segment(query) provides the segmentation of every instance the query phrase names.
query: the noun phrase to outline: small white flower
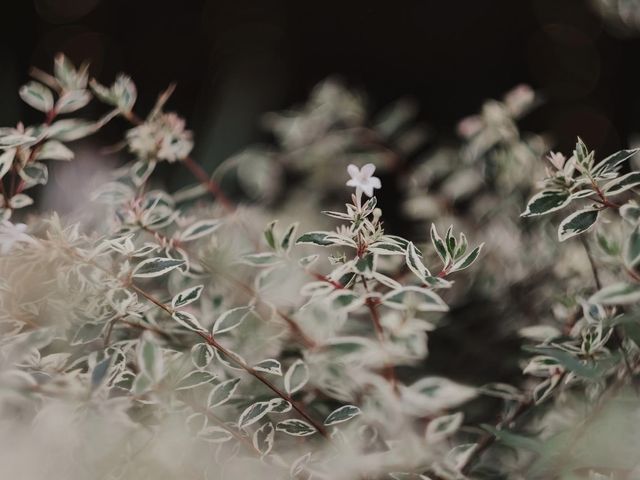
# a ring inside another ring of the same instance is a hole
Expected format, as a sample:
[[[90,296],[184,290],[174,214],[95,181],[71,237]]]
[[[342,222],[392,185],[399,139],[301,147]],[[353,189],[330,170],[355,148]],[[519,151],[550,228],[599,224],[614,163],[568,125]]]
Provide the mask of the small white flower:
[[[351,178],[345,185],[356,188],[356,194],[363,191],[368,197],[372,197],[375,189],[381,189],[381,182],[378,177],[374,177],[375,167],[372,163],[365,164],[361,169],[352,164],[348,165],[347,169]]]
[[[146,159],[165,160],[171,162],[182,160],[188,156],[193,147],[192,132],[186,129],[184,120],[174,113],[163,113],[149,119],[144,123],[129,130],[126,135],[130,151],[136,154],[139,158]]]
[[[562,170],[565,164],[566,160],[565,156],[561,153],[557,152],[550,152],[548,156],[547,157],[548,161],[557,169],[555,170]]]
[[[27,225],[20,223],[16,225],[6,220],[0,223],[0,255],[6,255],[10,253],[16,243],[29,243],[37,245],[37,242],[29,235],[25,233]]]

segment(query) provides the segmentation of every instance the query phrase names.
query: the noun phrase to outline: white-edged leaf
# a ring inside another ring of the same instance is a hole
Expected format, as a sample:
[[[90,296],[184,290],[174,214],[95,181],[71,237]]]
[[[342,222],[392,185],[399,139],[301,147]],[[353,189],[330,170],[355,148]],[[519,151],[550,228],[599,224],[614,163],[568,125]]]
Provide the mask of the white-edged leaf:
[[[9,206],[14,209],[18,209],[26,207],[34,203],[33,199],[27,195],[22,193],[20,193],[13,196],[9,201]]]
[[[456,262],[453,267],[452,271],[460,271],[465,269],[471,266],[475,262],[479,255],[481,250],[484,246],[484,242],[475,248],[469,253],[464,257]]]
[[[316,231],[314,232],[309,232],[301,236],[296,240],[296,244],[310,244],[320,246],[329,246],[334,245],[334,241],[328,238],[331,232],[321,231]]]
[[[60,97],[56,103],[56,111],[59,113],[70,113],[79,110],[88,104],[91,99],[91,95],[85,90],[72,90],[66,92]]]
[[[62,143],[56,140],[49,140],[43,144],[41,148],[37,152],[35,156],[36,160],[56,160],[69,161],[74,158],[74,153]]]
[[[139,187],[143,185],[146,182],[153,172],[156,166],[156,161],[144,159],[136,161],[129,169],[131,179],[136,186]]]
[[[568,191],[548,190],[543,190],[532,197],[529,201],[525,210],[521,215],[523,217],[542,215],[550,213],[561,209],[568,205],[571,202],[572,198]]]
[[[216,377],[210,373],[206,371],[196,370],[191,372],[185,376],[180,380],[176,386],[176,390],[185,390],[195,388],[199,386],[207,384],[212,382]]]
[[[290,395],[302,389],[309,380],[309,371],[307,366],[302,359],[298,359],[289,367],[284,377],[284,383],[286,392]]]
[[[223,443],[228,441],[232,439],[233,435],[226,429],[221,427],[215,426],[210,426],[203,429],[198,433],[198,437],[202,439],[211,443]]]
[[[271,252],[261,252],[263,253],[248,254],[241,257],[241,262],[248,265],[262,267],[267,266],[271,266],[280,262],[281,262],[281,258],[277,255]]]
[[[447,264],[450,258],[450,256],[448,252],[445,244],[443,240],[437,232],[435,225],[432,222],[430,229],[430,235],[432,243],[435,249],[443,264]]]
[[[164,366],[162,351],[157,344],[150,340],[147,335],[143,335],[139,342],[137,350],[137,361],[140,371],[152,380],[157,382],[162,377]]]
[[[240,381],[240,378],[234,378],[220,383],[213,388],[208,397],[207,404],[209,408],[214,408],[223,404],[227,402],[232,396],[235,392]]]
[[[298,263],[299,263],[301,267],[305,268],[309,266],[315,262],[319,257],[319,255],[315,254],[313,254],[299,259]]]
[[[183,307],[198,300],[204,288],[204,285],[198,285],[187,289],[175,295],[172,300],[172,306],[175,310],[175,308]]]
[[[16,152],[16,149],[12,148],[6,150],[0,154],[0,178],[1,180],[10,169],[13,164]]]
[[[615,153],[607,157],[600,162],[594,167],[593,172],[595,174],[601,174],[607,172],[613,171],[620,165],[629,158],[636,154],[640,149],[630,149],[628,150],[622,150]]]
[[[212,335],[224,333],[234,329],[242,323],[248,313],[252,310],[251,307],[238,307],[222,313],[215,322],[212,329]]]
[[[54,100],[53,95],[50,89],[41,83],[34,81],[30,81],[19,89],[19,94],[23,101],[24,101],[32,107],[42,112],[47,112],[51,111],[54,105]]]
[[[639,185],[640,185],[640,172],[633,171],[615,179],[604,185],[603,190],[606,196],[614,196],[624,192]]]
[[[196,368],[203,369],[207,367],[213,359],[214,355],[214,350],[212,346],[206,343],[198,343],[191,348],[191,358],[193,363]]]
[[[462,424],[464,417],[463,412],[458,412],[453,414],[440,416],[431,420],[428,425],[426,431],[426,441],[432,444],[437,443],[453,435],[459,428]]]
[[[54,122],[47,130],[47,136],[64,142],[73,141],[87,136],[95,132],[98,127],[95,123],[84,120],[76,119],[64,119]]]
[[[640,263],[640,226],[636,226],[631,233],[627,238],[625,242],[623,254],[624,259],[625,263],[629,268],[633,268]]]
[[[267,359],[260,362],[253,367],[254,370],[262,372],[276,375],[281,376],[282,374],[281,365],[279,361],[274,359]]]
[[[343,311],[352,311],[362,306],[365,302],[365,298],[359,294],[349,289],[334,289],[327,299],[335,309]]]
[[[409,242],[406,251],[405,257],[406,263],[409,268],[420,280],[424,281],[424,279],[431,276],[430,272],[427,268],[422,262],[416,248],[412,242]]]
[[[270,410],[273,413],[286,413],[292,410],[292,404],[288,401],[281,398],[277,397],[270,400],[271,405]]]
[[[276,430],[286,433],[293,436],[308,436],[316,433],[316,429],[311,425],[305,421],[296,419],[290,419],[277,423]]]
[[[222,223],[220,220],[211,219],[209,220],[203,220],[197,221],[192,224],[182,231],[178,237],[180,241],[185,242],[192,241],[201,238],[214,232]]]
[[[558,234],[559,241],[562,242],[574,236],[578,235],[587,231],[594,226],[598,218],[600,210],[596,208],[586,208],[575,212],[563,220],[559,225]]]
[[[267,422],[257,430],[253,433],[252,441],[254,448],[259,451],[262,456],[267,455],[272,449],[274,444],[275,430],[273,423]]]
[[[283,237],[281,242],[280,247],[284,252],[288,252],[293,244],[293,238],[297,230],[299,224],[297,222],[290,225],[287,229]]]
[[[448,307],[444,301],[434,292],[425,288],[414,286],[405,286],[393,290],[389,292],[382,297],[382,302],[386,307],[402,310],[413,308],[419,311],[437,311],[441,312],[448,311]]]
[[[589,298],[588,303],[592,304],[607,305],[621,305],[632,304],[640,301],[640,284],[633,284],[622,282],[605,287],[597,292]]]
[[[238,428],[245,428],[255,423],[261,419],[268,414],[271,408],[271,403],[268,401],[261,401],[253,404],[246,408],[241,414],[238,420]]]
[[[206,329],[203,328],[198,321],[195,316],[190,313],[181,311],[175,311],[172,315],[173,319],[186,328],[193,331],[198,332],[205,333]]]
[[[335,410],[330,414],[327,417],[324,421],[324,426],[329,426],[341,423],[349,420],[361,414],[361,410],[357,406],[349,405],[345,405]]]
[[[165,257],[155,257],[143,261],[136,266],[132,273],[132,277],[137,278],[150,278],[160,276],[165,274],[176,268],[183,266],[186,261]]]

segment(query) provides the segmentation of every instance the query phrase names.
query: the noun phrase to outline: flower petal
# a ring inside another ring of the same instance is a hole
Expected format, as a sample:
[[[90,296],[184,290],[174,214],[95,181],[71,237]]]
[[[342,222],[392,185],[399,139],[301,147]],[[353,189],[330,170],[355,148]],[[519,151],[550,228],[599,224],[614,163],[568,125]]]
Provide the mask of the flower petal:
[[[367,163],[360,169],[360,173],[366,178],[368,178],[372,176],[376,169],[375,165],[371,163]]]
[[[355,165],[354,164],[350,164],[347,166],[347,170],[350,176],[353,178],[357,177],[360,173],[360,169]]]
[[[381,187],[381,182],[379,178],[377,177],[371,177],[368,182],[372,187],[376,189],[380,189]]]

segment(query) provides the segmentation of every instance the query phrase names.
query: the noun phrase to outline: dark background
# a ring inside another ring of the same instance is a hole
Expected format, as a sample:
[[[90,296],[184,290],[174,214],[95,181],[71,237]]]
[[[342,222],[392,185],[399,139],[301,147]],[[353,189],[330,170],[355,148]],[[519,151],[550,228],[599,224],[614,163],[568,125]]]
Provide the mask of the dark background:
[[[179,86],[169,106],[186,116],[198,139],[195,155],[202,162],[211,166],[250,143],[266,138],[259,126],[259,115],[267,110],[281,109],[305,100],[312,86],[330,74],[340,74],[351,85],[367,91],[373,110],[400,96],[413,96],[420,106],[422,119],[443,137],[452,136],[456,121],[478,110],[485,98],[497,98],[518,83],[528,83],[545,95],[546,103],[526,120],[526,129],[551,132],[560,148],[569,150],[578,134],[602,154],[626,145],[630,134],[640,131],[638,81],[635,65],[640,51],[640,39],[611,35],[585,0],[498,0],[445,2],[424,0],[313,2],[279,0],[6,0],[0,39],[0,92],[2,96],[1,125],[12,125],[19,119],[38,121],[37,114],[19,102],[16,89],[26,80],[30,64],[50,71],[54,54],[60,50],[77,62],[86,58],[92,61],[92,75],[109,84],[119,70],[131,74],[141,92],[137,110],[144,114],[168,83],[175,80]]]

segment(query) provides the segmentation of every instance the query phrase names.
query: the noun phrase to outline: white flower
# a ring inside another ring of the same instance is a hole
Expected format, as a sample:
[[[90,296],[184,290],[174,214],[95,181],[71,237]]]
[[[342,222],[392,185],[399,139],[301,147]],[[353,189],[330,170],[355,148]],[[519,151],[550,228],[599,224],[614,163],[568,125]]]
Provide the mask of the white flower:
[[[188,156],[193,147],[192,135],[191,131],[185,129],[185,121],[174,113],[162,113],[131,129],[127,133],[127,139],[130,151],[136,154],[139,158],[148,159],[164,160],[171,162],[181,160]]]
[[[21,223],[15,224],[5,220],[0,223],[0,255],[7,255],[13,248],[16,243],[29,243],[37,245],[37,242],[29,235],[25,233],[27,225]]]
[[[361,169],[352,164],[348,165],[347,170],[351,178],[345,185],[356,188],[356,194],[363,191],[368,197],[372,197],[375,189],[381,189],[381,182],[378,177],[374,177],[375,167],[372,163],[365,164]]]
[[[547,157],[548,161],[557,169],[555,170],[562,170],[564,165],[565,165],[566,160],[565,156],[561,153],[554,152],[550,152],[548,156]]]

